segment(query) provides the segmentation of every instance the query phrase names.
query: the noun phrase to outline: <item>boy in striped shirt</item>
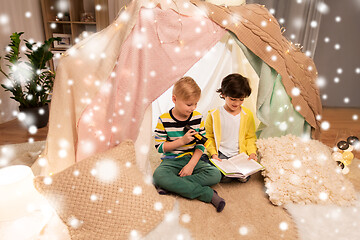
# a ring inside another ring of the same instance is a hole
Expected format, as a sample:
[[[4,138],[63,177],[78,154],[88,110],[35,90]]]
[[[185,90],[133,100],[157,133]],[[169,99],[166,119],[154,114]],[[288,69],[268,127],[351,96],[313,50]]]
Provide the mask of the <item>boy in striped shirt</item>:
[[[201,90],[194,80],[189,77],[183,77],[174,84],[172,100],[175,105],[169,112],[162,114],[159,118],[155,131],[155,146],[160,154],[162,152],[162,162],[155,171],[153,177],[155,185],[159,188],[168,191],[176,193],[186,198],[192,199],[196,198],[204,202],[211,202],[215,207],[218,212],[222,211],[226,203],[210,186],[217,184],[221,178],[221,174],[218,169],[204,162],[199,160],[205,149],[204,145],[198,144],[193,136],[198,133],[204,136],[205,132],[204,123],[202,119],[202,115],[198,112],[194,111],[200,98]],[[189,125],[192,129],[184,133],[184,126]]]

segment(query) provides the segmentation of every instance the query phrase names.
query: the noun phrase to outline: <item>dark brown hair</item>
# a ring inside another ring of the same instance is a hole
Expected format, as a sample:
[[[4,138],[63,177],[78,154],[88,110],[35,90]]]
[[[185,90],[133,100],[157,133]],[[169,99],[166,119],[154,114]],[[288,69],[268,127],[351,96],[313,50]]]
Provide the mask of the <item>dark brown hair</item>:
[[[249,80],[241,75],[237,73],[232,73],[234,74],[230,74],[223,79],[221,84],[221,88],[219,88],[216,92],[220,93],[220,97],[223,98],[226,96],[233,98],[245,98],[250,96],[251,92],[251,88],[249,84]]]

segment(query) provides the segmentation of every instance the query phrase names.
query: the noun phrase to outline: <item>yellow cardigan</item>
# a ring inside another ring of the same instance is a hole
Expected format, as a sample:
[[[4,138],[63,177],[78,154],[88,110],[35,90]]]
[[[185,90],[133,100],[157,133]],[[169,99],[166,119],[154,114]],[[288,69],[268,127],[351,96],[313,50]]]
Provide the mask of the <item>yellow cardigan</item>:
[[[252,112],[248,109],[242,106],[242,110],[240,114],[239,144],[239,153],[245,152],[248,156],[252,153],[256,153],[257,148],[255,143],[256,139],[255,130],[255,123],[254,118]],[[205,125],[206,135],[210,142],[209,147],[208,145],[207,150],[211,156],[218,153],[219,146],[221,141],[221,131],[220,112],[218,108],[209,111],[207,116]]]

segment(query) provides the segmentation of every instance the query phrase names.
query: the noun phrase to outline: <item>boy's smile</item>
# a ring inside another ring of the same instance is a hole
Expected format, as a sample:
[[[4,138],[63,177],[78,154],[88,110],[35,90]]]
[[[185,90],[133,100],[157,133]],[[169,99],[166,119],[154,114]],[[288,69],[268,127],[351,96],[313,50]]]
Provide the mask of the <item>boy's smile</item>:
[[[226,96],[224,96],[225,102],[225,106],[224,106],[227,111],[231,113],[236,113],[240,112],[241,108],[242,103],[243,105],[244,99],[245,98],[234,98]]]

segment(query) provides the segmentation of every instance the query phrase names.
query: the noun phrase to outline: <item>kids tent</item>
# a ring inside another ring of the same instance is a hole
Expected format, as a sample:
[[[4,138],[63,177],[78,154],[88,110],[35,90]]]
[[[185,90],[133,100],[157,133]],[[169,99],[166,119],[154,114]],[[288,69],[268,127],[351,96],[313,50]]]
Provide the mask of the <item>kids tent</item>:
[[[68,50],[60,60],[55,81],[50,113],[49,130],[45,148],[40,157],[48,160],[45,166],[38,161],[32,166],[35,173],[43,175],[60,171],[85,158],[113,147],[127,139],[136,140],[138,154],[146,156],[150,147],[151,129],[151,104],[180,78],[185,75],[201,78],[207,83],[222,80],[224,73],[236,72],[243,65],[250,64],[257,77],[251,79],[253,94],[248,104],[260,122],[257,135],[261,138],[284,135],[290,133],[299,136],[304,134],[315,138],[319,137],[319,122],[316,117],[321,113],[321,103],[315,82],[317,74],[313,61],[304,54],[284,37],[276,20],[263,6],[252,4],[237,6],[219,6],[198,0],[186,1],[167,1],[163,0],[151,1],[134,1],[128,6],[122,9],[114,22],[105,29],[83,40]],[[214,104],[213,97],[217,84],[204,85],[200,107],[203,113]],[[146,169],[146,160],[139,165]]]

